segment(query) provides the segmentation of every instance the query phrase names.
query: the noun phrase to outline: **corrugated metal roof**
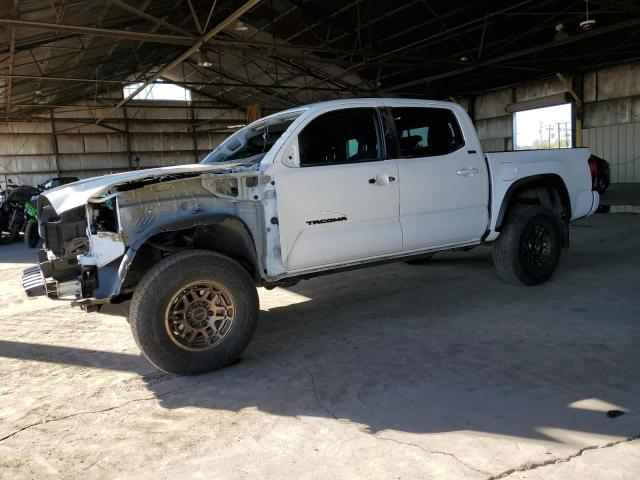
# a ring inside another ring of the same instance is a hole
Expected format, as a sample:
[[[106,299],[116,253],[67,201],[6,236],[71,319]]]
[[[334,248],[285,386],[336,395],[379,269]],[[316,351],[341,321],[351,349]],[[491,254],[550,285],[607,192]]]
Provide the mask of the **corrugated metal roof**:
[[[341,97],[391,95],[441,98],[450,95],[466,94],[545,78],[559,71],[572,73],[637,57],[640,38],[634,35],[640,23],[640,4],[632,1],[594,1],[590,14],[597,22],[594,29],[584,32],[579,25],[585,18],[584,1],[541,0],[474,2],[409,0],[405,2],[381,2],[373,0],[265,0],[241,16],[247,30],[238,30],[235,23],[212,39],[200,53],[208,58],[210,66],[198,66],[195,55],[165,76],[233,108],[258,103],[268,110]],[[107,92],[119,92],[123,83],[146,78],[181,54],[201,36],[244,3],[237,0],[24,0],[0,2],[0,32],[6,39],[0,50],[4,120],[32,114],[47,106],[83,100],[95,102]],[[563,33],[556,30],[558,23],[564,26]]]

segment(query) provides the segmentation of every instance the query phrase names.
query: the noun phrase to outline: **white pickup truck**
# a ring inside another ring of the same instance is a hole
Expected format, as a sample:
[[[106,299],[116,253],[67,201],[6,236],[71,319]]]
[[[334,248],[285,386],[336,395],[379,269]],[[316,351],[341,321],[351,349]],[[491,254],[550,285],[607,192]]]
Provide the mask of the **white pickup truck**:
[[[43,193],[38,204],[40,232],[45,241],[38,266],[26,270],[22,278],[27,294],[74,298],[74,303],[92,312],[104,304],[130,301],[129,318],[134,337],[145,356],[160,369],[177,374],[193,374],[227,366],[247,347],[256,326],[259,308],[256,287],[288,286],[316,275],[396,260],[424,261],[436,252],[491,244],[498,276],[511,283],[533,285],[549,280],[568,241],[568,223],[594,213],[600,200],[592,188],[587,149],[543,150],[484,154],[471,120],[459,105],[445,102],[399,99],[357,99],[319,103],[289,110],[259,120],[235,132],[199,164],[135,171],[88,179]]]

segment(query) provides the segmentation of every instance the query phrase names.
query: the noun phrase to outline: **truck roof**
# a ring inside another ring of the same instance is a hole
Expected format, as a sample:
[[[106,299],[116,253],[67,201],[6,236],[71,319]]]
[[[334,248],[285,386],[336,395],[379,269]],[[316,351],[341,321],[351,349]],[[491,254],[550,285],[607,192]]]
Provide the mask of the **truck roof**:
[[[412,105],[421,104],[425,106],[440,107],[450,107],[457,104],[453,102],[423,99],[401,98],[390,98],[347,98],[314,103],[300,106],[278,112],[263,118],[264,119],[294,113],[308,111],[313,111],[333,106],[349,105],[370,106],[377,106],[383,103],[393,103],[399,105]]]

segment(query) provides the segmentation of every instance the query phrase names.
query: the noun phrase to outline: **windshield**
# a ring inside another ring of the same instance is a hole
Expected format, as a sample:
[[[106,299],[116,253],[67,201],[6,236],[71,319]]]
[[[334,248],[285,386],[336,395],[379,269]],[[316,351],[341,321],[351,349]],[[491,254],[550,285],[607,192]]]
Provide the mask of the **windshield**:
[[[208,164],[240,160],[255,163],[260,162],[291,124],[300,116],[302,112],[295,112],[255,122],[243,128],[235,133],[202,160],[201,164]]]

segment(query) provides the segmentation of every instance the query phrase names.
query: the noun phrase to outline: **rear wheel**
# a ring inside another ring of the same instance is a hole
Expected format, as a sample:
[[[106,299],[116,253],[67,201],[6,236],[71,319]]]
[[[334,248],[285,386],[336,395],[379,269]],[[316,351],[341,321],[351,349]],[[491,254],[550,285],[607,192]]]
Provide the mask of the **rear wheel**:
[[[499,276],[506,282],[523,285],[536,285],[547,281],[553,274],[559,262],[562,246],[561,224],[551,212],[540,206],[532,205],[521,205],[513,208],[501,233],[494,245],[493,260]]]
[[[222,368],[233,362],[247,346],[255,330],[259,308],[257,292],[252,280],[244,268],[228,257],[206,250],[191,250],[172,255],[154,266],[145,276],[138,286],[131,302],[129,319],[135,340],[147,359],[161,370],[178,375],[192,375]]]

